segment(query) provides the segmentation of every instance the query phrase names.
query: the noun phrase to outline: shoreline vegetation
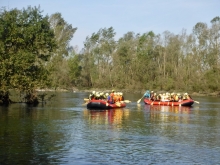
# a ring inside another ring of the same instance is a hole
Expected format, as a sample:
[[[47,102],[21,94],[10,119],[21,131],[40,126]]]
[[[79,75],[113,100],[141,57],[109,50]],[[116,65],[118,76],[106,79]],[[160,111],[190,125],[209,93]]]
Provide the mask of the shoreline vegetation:
[[[29,95],[23,95],[19,94],[19,92],[14,90],[10,90],[7,98],[4,98],[4,100],[0,99],[0,105],[6,105],[6,106],[13,103],[25,103],[29,105],[37,105],[40,103],[45,103],[49,101],[51,101],[52,98],[56,96],[56,92],[84,92],[91,93],[92,91],[103,92],[109,92],[113,89],[106,89],[96,88],[86,89],[74,88],[64,89],[60,88],[52,89],[47,88],[45,89],[36,89],[35,92]],[[217,92],[204,92],[206,91],[200,92],[180,91],[171,90],[169,91],[163,91],[153,90],[157,93],[172,92],[170,91],[177,93],[185,93],[185,92],[189,93],[192,97],[195,96],[207,96],[218,97],[220,96],[220,92],[216,91]],[[125,93],[130,93],[143,95],[148,89],[133,90],[129,89],[115,89],[115,91],[119,91]]]
[[[113,89],[103,89],[99,88],[83,89],[74,88],[70,89],[36,89],[37,92],[87,92],[89,93],[93,91],[98,91],[109,92]],[[174,92],[173,91],[177,93],[186,93],[186,92],[188,93],[192,96],[216,96],[216,97],[220,96],[220,91],[210,92],[203,91],[199,92],[185,91],[169,90],[171,91],[169,92]],[[143,94],[149,89],[132,90],[134,89],[116,89],[114,90],[119,91],[125,93],[138,93]],[[157,93],[161,93],[168,92],[170,91],[164,91],[155,90]],[[153,90],[155,89],[151,89]]]

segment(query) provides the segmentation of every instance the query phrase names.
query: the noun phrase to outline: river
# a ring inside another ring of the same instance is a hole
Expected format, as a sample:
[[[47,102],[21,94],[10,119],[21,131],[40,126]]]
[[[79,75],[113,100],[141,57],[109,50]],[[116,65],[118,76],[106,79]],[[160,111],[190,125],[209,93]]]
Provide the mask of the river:
[[[45,165],[52,164],[72,165],[73,164],[86,165],[113,164],[111,165],[128,164],[144,164],[197,164],[212,165],[220,164],[220,106],[219,97],[192,97],[201,104],[194,103],[192,107],[184,107],[154,106],[144,105],[143,100],[137,105],[137,100],[141,99],[141,94],[124,94],[126,100],[132,100],[125,108],[110,110],[87,110],[83,100],[89,94],[84,92],[52,92],[55,96],[51,101],[37,106],[28,106],[25,104],[12,104],[7,107],[0,107],[0,164],[4,165],[8,164],[12,165],[27,164]]]

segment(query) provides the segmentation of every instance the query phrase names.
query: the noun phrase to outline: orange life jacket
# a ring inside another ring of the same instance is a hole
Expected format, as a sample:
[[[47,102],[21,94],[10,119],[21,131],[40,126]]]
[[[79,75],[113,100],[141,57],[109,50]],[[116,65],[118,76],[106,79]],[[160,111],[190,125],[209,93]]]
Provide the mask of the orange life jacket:
[[[114,102],[120,101],[119,100],[119,96],[118,95],[114,95],[113,100],[114,98]]]

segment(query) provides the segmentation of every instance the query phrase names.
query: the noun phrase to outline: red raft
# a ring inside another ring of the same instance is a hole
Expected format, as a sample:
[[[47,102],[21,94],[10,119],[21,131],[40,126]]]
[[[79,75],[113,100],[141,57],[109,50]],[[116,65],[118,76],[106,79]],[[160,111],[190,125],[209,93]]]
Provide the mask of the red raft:
[[[90,109],[109,109],[118,108],[122,108],[126,106],[127,105],[123,102],[117,102],[113,104],[106,103],[108,102],[105,100],[90,100],[87,105],[87,108]]]
[[[153,101],[149,99],[145,98],[144,101],[145,104],[152,105],[159,105],[174,106],[192,106],[192,105],[194,102],[195,101],[191,99],[187,100],[189,99],[185,100],[182,100],[177,102],[173,101]]]

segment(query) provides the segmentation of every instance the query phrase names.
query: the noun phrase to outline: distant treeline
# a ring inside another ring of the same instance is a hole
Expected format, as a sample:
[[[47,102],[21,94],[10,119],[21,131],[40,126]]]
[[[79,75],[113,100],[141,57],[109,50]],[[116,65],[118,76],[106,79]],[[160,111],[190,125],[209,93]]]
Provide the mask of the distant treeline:
[[[213,92],[220,91],[220,44],[220,17],[216,17],[211,20],[211,28],[205,23],[199,22],[194,26],[191,34],[187,34],[186,30],[182,30],[181,34],[174,34],[166,30],[163,34],[156,34],[152,31],[141,34],[132,32],[128,32],[121,38],[117,41],[114,40],[115,34],[113,27],[101,29],[97,32],[86,38],[83,51],[78,55],[79,65],[81,69],[78,76],[75,80],[75,85],[80,85],[84,87],[103,87],[107,88],[112,87],[122,89],[133,89],[137,90],[142,89],[150,89],[170,91],[174,90],[178,91]]]
[[[102,28],[97,32],[92,33],[91,36],[87,36],[84,42],[84,48],[79,52],[69,44],[78,28],[74,28],[63,19],[61,13],[43,16],[40,7],[29,7],[21,10],[15,9],[7,10],[3,7],[0,12],[0,93],[6,93],[11,89],[15,89],[19,91],[23,94],[30,95],[38,88],[98,88],[128,89],[132,90],[149,89],[170,91],[171,90],[185,91],[206,92],[220,91],[219,81],[220,83],[220,18],[216,17],[212,19],[210,28],[206,23],[198,22],[193,28],[191,34],[187,34],[184,28],[180,34],[176,34],[166,31],[162,34],[155,34],[152,30],[142,34],[139,33],[129,32],[117,40],[114,39],[116,34],[113,27],[106,28]]]

